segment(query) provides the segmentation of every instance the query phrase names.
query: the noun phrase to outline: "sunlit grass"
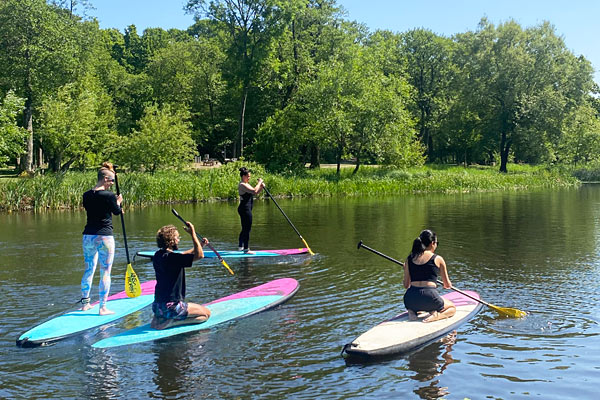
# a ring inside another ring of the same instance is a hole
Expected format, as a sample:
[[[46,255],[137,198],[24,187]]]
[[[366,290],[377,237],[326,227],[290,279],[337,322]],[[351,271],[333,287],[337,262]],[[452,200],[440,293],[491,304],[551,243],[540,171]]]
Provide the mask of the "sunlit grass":
[[[263,176],[271,195],[287,197],[340,196],[368,196],[430,192],[441,193],[518,190],[572,186],[580,182],[571,175],[571,170],[522,165],[510,165],[508,174],[500,174],[496,167],[469,167],[434,165],[400,170],[388,168],[363,166],[353,175],[353,168],[344,168],[338,177],[335,168],[307,170],[300,174],[269,174],[259,165],[248,163],[231,163],[219,168],[183,171],[161,171],[153,174],[133,172],[119,174],[120,189],[128,206],[143,206],[151,204],[162,204],[237,199],[237,185],[239,181],[238,167],[249,166],[253,171],[253,180]],[[59,209],[76,209],[81,207],[81,198],[83,193],[94,186],[96,178],[96,171],[80,172],[71,171],[64,174],[49,174],[36,176],[32,178],[10,178],[0,179],[0,209],[5,211]]]

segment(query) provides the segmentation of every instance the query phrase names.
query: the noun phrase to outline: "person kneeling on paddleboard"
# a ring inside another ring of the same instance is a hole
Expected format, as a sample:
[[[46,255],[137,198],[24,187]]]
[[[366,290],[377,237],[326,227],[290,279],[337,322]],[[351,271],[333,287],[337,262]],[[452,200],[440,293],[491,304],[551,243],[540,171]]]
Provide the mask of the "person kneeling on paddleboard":
[[[158,230],[156,239],[159,250],[153,255],[153,264],[156,276],[156,284],[154,301],[152,308],[154,316],[150,326],[155,329],[163,329],[177,325],[205,322],[210,316],[210,310],[202,305],[185,302],[186,287],[185,282],[185,268],[191,267],[193,262],[204,257],[202,246],[208,244],[208,240],[204,237],[201,244],[196,234],[194,226],[190,222],[186,222],[185,231],[191,235],[194,247],[189,250],[181,252],[175,252],[178,248],[180,237],[178,230],[174,225],[166,225]]]
[[[438,245],[437,235],[430,230],[425,230],[414,240],[411,252],[404,265],[404,286],[407,290],[404,296],[404,303],[409,315],[409,320],[418,320],[417,313],[422,311],[429,312],[429,316],[422,322],[430,322],[451,317],[456,313],[456,307],[452,302],[441,297],[437,290],[436,282],[440,274],[442,279],[444,288],[448,289],[452,286],[447,272],[447,268],[444,259],[434,253]]]

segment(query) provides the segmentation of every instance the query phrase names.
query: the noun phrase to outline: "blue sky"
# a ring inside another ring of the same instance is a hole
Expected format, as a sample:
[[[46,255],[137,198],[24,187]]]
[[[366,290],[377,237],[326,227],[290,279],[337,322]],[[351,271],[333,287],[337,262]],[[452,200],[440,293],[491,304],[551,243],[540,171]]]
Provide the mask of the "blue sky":
[[[444,0],[338,0],[338,4],[344,7],[348,12],[347,19],[357,21],[366,25],[370,30],[387,29],[396,32],[402,32],[415,28],[427,28],[440,35],[451,36],[452,34],[476,29],[478,23],[484,15],[493,23],[497,24],[512,18],[525,27],[536,25],[544,21],[549,21],[555,26],[557,34],[563,37],[568,48],[577,55],[584,55],[594,65],[596,81],[600,83],[600,47],[596,43],[600,36],[600,24],[597,19],[600,14],[600,1],[594,0]],[[98,19],[102,28],[116,28],[122,31],[130,24],[134,24],[140,33],[147,27],[177,28],[184,29],[193,24],[193,17],[182,10],[186,0],[91,0],[96,8],[88,13]]]

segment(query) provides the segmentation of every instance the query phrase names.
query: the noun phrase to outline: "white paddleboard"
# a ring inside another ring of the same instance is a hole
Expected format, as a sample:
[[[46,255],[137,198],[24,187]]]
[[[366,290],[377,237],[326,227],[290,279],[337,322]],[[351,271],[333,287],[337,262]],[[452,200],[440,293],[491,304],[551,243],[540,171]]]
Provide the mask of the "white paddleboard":
[[[351,356],[373,357],[390,355],[407,352],[443,336],[478,313],[482,307],[482,304],[457,292],[452,292],[441,296],[455,303],[457,309],[456,314],[451,318],[425,323],[420,318],[416,321],[409,321],[407,311],[377,325],[364,333],[350,343],[344,346],[343,352]],[[480,298],[476,292],[466,291],[464,292],[478,299]]]

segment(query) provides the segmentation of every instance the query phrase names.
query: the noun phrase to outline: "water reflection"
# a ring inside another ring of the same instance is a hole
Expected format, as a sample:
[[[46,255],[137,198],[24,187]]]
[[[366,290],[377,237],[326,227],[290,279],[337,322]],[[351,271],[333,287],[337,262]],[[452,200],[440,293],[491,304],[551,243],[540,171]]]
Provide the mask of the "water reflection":
[[[407,367],[416,374],[410,377],[418,382],[429,383],[414,390],[414,391],[421,399],[437,399],[450,394],[447,387],[440,386],[440,380],[435,378],[441,375],[454,360],[451,353],[452,347],[456,342],[457,331],[453,331],[442,339],[415,352],[408,355],[408,362]]]
[[[110,352],[100,351],[89,349],[85,352],[84,362],[82,366],[83,374],[87,383],[85,386],[86,398],[119,399],[120,386],[122,378],[121,375],[124,365],[116,361]],[[81,372],[76,369],[72,372],[76,374]]]
[[[572,190],[467,194],[282,200],[287,213],[318,255],[267,259],[227,260],[236,275],[230,276],[217,260],[204,260],[186,272],[189,301],[204,303],[282,277],[296,278],[301,284],[299,292],[283,307],[220,326],[216,330],[105,351],[89,349],[95,341],[150,320],[149,309],[100,330],[89,331],[89,341],[71,337],[45,349],[16,349],[15,340],[26,329],[71,306],[81,277],[81,230],[86,215],[79,212],[0,215],[2,255],[0,262],[0,290],[8,304],[20,304],[27,293],[27,308],[6,306],[0,310],[0,372],[0,394],[0,398],[224,398],[268,396],[282,398],[401,398],[571,398],[575,382],[579,398],[595,398],[600,348],[600,292],[596,290],[600,267],[600,186],[588,186]],[[526,320],[501,319],[488,308],[458,328],[458,344],[437,342],[400,358],[354,367],[346,366],[339,355],[342,344],[402,310],[402,271],[393,264],[358,251],[355,244],[361,239],[396,258],[404,258],[415,235],[425,227],[432,227],[442,238],[443,253],[455,284],[462,289],[477,291],[489,303],[530,311]],[[240,221],[233,203],[201,203],[177,207],[220,249],[234,248]],[[299,241],[276,208],[260,200],[255,205],[256,223],[252,239],[257,248],[293,248]],[[168,205],[133,210],[126,214],[131,251],[154,249],[156,228],[174,221]],[[121,234],[116,228],[117,252],[113,269],[115,287],[122,286],[126,263]],[[141,280],[154,279],[153,264],[137,259],[135,269]]]

